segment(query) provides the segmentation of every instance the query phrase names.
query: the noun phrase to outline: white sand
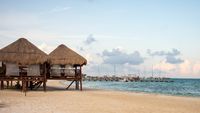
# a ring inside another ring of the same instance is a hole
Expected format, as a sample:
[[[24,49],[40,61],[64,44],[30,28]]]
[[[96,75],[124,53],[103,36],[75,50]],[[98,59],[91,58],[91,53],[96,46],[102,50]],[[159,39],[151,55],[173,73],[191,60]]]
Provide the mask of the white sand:
[[[112,91],[98,90],[86,90],[80,91],[70,90],[66,91],[63,86],[56,81],[48,81],[48,86],[47,92],[39,91],[29,91],[26,96],[19,91],[5,89],[0,91],[0,113],[200,113],[200,98],[168,96],[152,94],[137,93],[125,92]]]

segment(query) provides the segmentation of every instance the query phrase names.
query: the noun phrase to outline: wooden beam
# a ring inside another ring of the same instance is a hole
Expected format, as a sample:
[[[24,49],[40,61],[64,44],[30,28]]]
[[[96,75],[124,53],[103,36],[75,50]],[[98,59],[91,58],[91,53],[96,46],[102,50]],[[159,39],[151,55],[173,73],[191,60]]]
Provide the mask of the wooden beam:
[[[26,97],[27,84],[26,77],[23,77],[22,83],[23,85],[22,90],[25,94]]]
[[[71,85],[72,85],[74,81],[74,79],[66,89],[68,90]]]
[[[11,79],[11,87],[13,87],[13,81]]]
[[[45,70],[44,74],[43,87],[43,88],[46,93],[46,81],[47,83],[46,77],[47,73],[46,66],[46,62],[44,65],[44,70]]]
[[[1,90],[5,89],[4,88],[4,81],[1,81]]]
[[[33,90],[33,81],[30,81],[30,89]]]
[[[9,81],[6,81],[7,85],[7,88],[9,88]]]
[[[44,83],[43,81],[43,88],[45,89],[43,89],[45,93],[46,91],[46,79]]]
[[[80,89],[82,92],[82,66],[80,66]]]
[[[79,88],[79,82],[78,78],[77,65],[75,68],[75,89],[78,90]]]
[[[76,90],[79,90],[79,80],[76,80]]]

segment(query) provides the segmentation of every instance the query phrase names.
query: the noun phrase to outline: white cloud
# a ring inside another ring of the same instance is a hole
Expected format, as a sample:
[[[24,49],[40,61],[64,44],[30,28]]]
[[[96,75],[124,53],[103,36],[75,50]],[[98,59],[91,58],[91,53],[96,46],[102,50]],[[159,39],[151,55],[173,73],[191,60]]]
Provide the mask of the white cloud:
[[[111,64],[125,64],[127,63],[133,65],[138,65],[143,63],[144,62],[144,58],[142,57],[138,51],[133,51],[135,52],[131,53],[130,54],[120,50],[119,48],[114,49],[116,48],[112,49],[112,51],[104,50],[102,53],[102,54],[104,58],[104,63]]]
[[[177,58],[177,56],[178,56],[182,53],[180,51],[176,49],[172,49],[172,51],[156,51],[152,52],[149,48],[147,51],[147,55],[148,54],[151,56],[164,56],[166,58],[166,62],[172,64],[180,64],[184,62],[185,61],[180,58]]]
[[[172,64],[179,64],[184,62],[185,61],[179,58],[177,58],[174,56],[166,56],[166,62]]]
[[[84,42],[86,45],[89,45],[96,41],[96,40],[91,33]]]
[[[154,65],[154,70],[159,70],[163,72],[165,72],[171,75],[176,76],[183,76],[181,77],[187,76],[196,77],[200,77],[200,62],[192,62],[188,59],[185,59],[185,62],[180,64],[175,65],[167,63],[164,61],[161,62]]]

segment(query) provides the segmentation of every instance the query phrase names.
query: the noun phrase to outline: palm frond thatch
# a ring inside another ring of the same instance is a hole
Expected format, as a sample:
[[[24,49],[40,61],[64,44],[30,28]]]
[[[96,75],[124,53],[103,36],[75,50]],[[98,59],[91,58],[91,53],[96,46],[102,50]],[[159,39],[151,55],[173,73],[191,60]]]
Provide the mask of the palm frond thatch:
[[[0,61],[9,62],[17,63],[22,65],[37,64],[44,63],[47,59],[47,54],[42,51],[26,39],[24,38],[20,38],[20,39],[1,49],[0,50]]]
[[[54,50],[50,53],[48,58],[51,64],[59,64],[63,65],[67,64],[72,65],[85,65],[87,64],[87,60],[83,57],[77,53],[66,46],[62,44],[60,45]]]

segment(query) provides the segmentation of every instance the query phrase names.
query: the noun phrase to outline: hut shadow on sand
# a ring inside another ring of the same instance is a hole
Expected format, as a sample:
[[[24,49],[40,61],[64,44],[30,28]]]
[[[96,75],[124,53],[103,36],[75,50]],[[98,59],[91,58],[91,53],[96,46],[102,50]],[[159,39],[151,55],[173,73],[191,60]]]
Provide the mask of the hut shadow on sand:
[[[2,102],[0,102],[0,109],[3,108],[8,107],[8,105]]]

